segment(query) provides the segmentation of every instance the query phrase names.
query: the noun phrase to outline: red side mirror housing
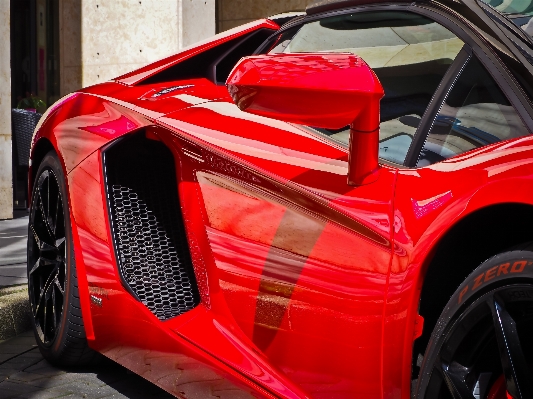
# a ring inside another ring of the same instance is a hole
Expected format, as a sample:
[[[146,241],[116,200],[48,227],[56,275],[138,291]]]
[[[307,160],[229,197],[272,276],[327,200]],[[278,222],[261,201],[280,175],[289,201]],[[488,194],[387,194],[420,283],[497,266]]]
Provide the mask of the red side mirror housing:
[[[376,181],[378,174],[379,125],[379,103],[384,94],[383,88],[371,68],[359,57],[350,53],[295,53],[252,56],[244,58],[236,65],[226,82],[229,92],[237,106],[243,111],[289,122],[324,128],[338,129],[350,124],[350,138],[348,184],[353,185],[361,185]]]

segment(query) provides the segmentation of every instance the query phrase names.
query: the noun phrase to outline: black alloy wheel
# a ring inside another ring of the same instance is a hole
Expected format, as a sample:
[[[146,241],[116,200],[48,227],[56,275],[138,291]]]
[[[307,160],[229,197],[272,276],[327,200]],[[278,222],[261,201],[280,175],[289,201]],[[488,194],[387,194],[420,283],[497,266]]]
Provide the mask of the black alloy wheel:
[[[61,193],[56,175],[52,169],[49,168],[41,171],[35,186],[28,235],[28,267],[32,267],[28,271],[29,296],[36,330],[40,340],[46,346],[50,346],[57,336],[65,301],[66,267],[66,236],[64,210]]]
[[[437,323],[424,357],[418,383],[417,398],[432,399],[524,399],[533,398],[533,283],[531,279],[533,272],[533,253],[528,251],[515,251],[501,254],[485,262],[469,276],[452,297]]]
[[[50,362],[59,366],[69,366],[95,363],[99,357],[97,353],[88,347],[80,304],[74,253],[65,180],[60,162],[54,152],[50,152],[44,158],[38,168],[33,189],[28,230],[28,245],[27,260],[29,301],[32,313],[32,323],[37,343],[42,354]]]

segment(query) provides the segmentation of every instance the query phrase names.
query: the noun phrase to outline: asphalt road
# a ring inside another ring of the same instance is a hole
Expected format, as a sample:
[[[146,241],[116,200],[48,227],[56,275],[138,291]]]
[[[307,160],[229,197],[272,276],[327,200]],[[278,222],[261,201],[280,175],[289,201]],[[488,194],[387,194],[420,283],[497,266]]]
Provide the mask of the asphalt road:
[[[26,249],[28,222],[28,216],[13,219],[0,221],[0,287],[5,286],[9,286],[23,284],[27,284],[26,269]]]

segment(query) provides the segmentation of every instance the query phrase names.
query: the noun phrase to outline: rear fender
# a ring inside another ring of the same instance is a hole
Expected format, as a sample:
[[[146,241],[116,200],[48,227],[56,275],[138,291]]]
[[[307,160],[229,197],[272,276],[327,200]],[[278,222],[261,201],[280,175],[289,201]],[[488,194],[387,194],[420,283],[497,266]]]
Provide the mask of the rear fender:
[[[395,202],[395,252],[392,263],[385,318],[383,351],[384,383],[384,392],[391,392],[401,386],[402,397],[409,397],[413,341],[422,330],[418,316],[418,308],[424,279],[437,247],[448,232],[462,220],[480,210],[499,204],[520,204],[533,205],[533,165],[531,161],[533,154],[533,137],[527,137],[515,141],[498,143],[428,167],[415,170],[400,171]],[[399,363],[403,364],[402,375],[396,371]]]

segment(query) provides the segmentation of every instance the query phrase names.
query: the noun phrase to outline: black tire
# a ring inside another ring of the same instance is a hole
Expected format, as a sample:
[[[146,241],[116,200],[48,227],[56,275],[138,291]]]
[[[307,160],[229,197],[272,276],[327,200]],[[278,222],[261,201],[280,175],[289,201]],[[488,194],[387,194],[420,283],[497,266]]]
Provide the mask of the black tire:
[[[60,366],[78,366],[93,363],[98,359],[97,353],[88,347],[80,305],[77,277],[65,179],[59,160],[54,152],[49,152],[44,158],[37,171],[33,190],[28,231],[28,288],[30,305],[32,312],[32,323],[37,343],[42,354],[50,363]]]
[[[464,281],[451,298],[436,324],[424,356],[418,380],[415,397],[419,399],[439,399],[450,398],[487,399],[490,393],[492,399],[529,399],[533,397],[533,246],[527,244],[524,249],[502,253],[484,262]]]

